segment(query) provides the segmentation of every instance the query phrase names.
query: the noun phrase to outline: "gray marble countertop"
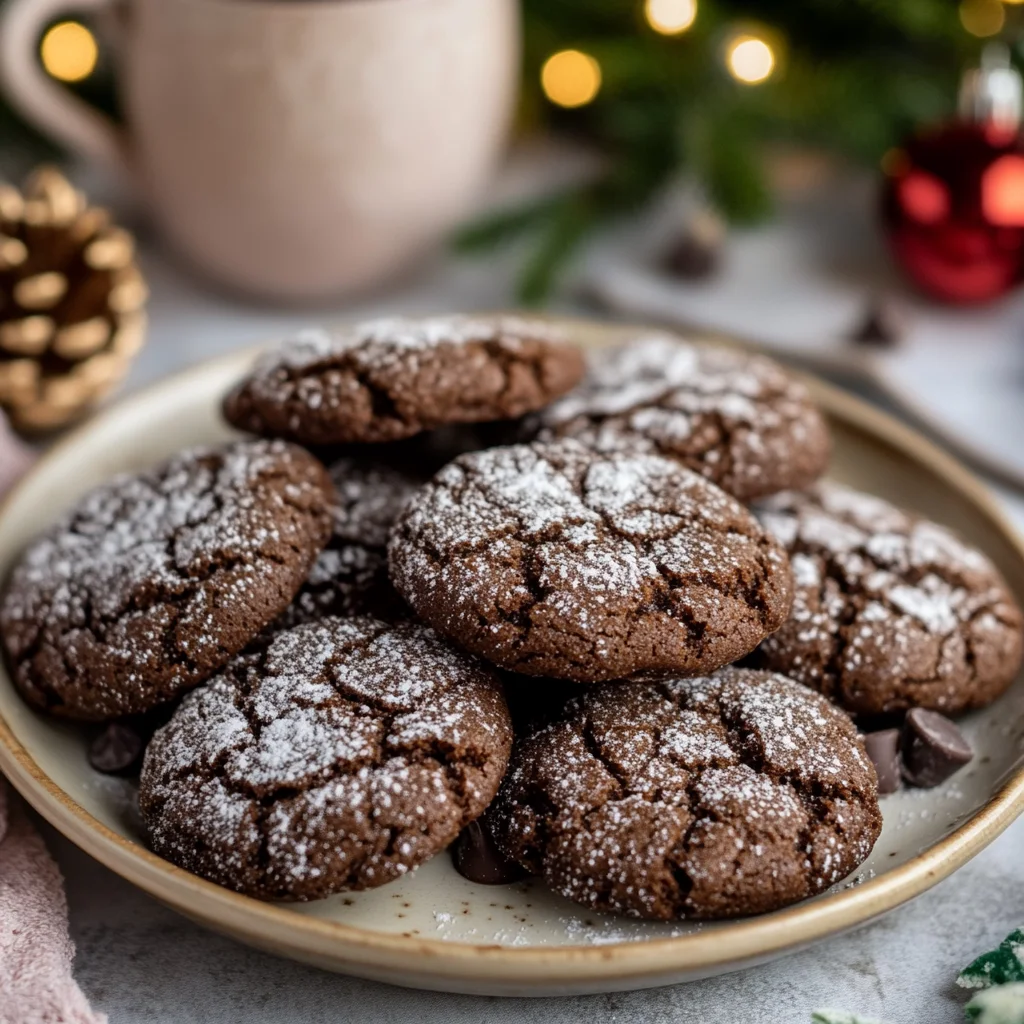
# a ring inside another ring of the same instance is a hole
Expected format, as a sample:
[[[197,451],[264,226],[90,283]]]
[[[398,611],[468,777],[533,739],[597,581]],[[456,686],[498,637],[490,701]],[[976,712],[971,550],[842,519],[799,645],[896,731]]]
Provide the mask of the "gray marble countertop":
[[[583,1022],[766,1022],[785,1024],[809,1021],[810,1010],[829,1005],[880,1018],[890,1024],[938,1024],[962,1020],[962,996],[952,983],[959,968],[1024,922],[1024,818],[972,862],[914,902],[874,924],[757,969],[692,984],[641,992],[588,997],[502,1000],[409,991],[322,972],[250,950],[204,930],[162,906],[109,872],[44,825],[44,831],[67,879],[72,934],[77,946],[76,975],[95,1008],[108,1014],[112,1024],[176,1024],[238,1021],[292,1024],[325,1020],[392,1021],[422,1024],[492,1021]],[[152,290],[150,339],[128,384],[134,388],[185,365],[310,322],[389,312],[418,312],[510,306],[508,265],[500,262],[465,264],[436,263],[405,282],[399,289],[345,308],[309,311],[267,311],[205,291],[170,261],[148,250],[142,256]],[[1024,499],[1002,493],[1012,516],[1024,528]]]

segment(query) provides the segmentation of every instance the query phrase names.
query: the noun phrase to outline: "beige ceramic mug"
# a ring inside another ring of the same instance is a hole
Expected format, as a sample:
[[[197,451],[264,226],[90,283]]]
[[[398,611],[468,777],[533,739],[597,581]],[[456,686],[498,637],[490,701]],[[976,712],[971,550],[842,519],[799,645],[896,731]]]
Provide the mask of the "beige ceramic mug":
[[[45,75],[34,55],[42,28],[61,14],[105,7],[113,0],[8,0],[0,15],[0,81],[10,101],[35,125],[86,158],[125,170],[136,180],[167,237],[198,267],[226,284],[270,297],[293,300],[322,298],[371,285],[411,260],[468,211],[491,170],[504,141],[514,100],[519,60],[519,27],[516,0],[123,0],[114,56],[128,125],[124,133]]]

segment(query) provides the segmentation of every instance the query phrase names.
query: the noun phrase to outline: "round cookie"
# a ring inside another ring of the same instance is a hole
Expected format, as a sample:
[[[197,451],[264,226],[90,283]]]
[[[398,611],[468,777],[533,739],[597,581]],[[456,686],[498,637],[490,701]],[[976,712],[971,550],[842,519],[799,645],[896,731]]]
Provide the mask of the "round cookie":
[[[917,706],[953,713],[984,705],[1003,692],[1017,674],[1022,656],[1022,615],[1006,583],[989,559],[945,528],[899,509],[884,501],[825,480],[806,493],[780,494],[756,509],[760,519],[790,552],[795,587],[793,609],[788,621],[759,647],[752,663],[783,672],[821,692],[850,711],[860,713],[891,712]]]
[[[717,919],[770,911],[813,895],[844,878],[867,857],[882,828],[874,769],[850,719],[818,694],[780,675],[729,667],[710,677],[654,683],[605,684],[588,690],[568,705],[561,719],[517,742],[509,772],[485,820],[502,852],[530,872],[541,875],[555,891],[590,908],[656,919]]]
[[[332,509],[333,531],[326,547],[317,558],[306,581],[290,605],[274,625],[274,629],[286,628],[330,616],[350,617],[365,614],[390,620],[408,615],[408,609],[390,583],[387,566],[387,541],[392,524],[407,500],[421,485],[421,481],[385,464],[345,456],[329,468],[336,495]]]
[[[261,899],[311,900],[344,890],[373,888],[401,876],[447,846],[491,802],[506,768],[512,740],[511,725],[500,682],[492,670],[456,651],[426,626],[409,622],[392,625],[365,617],[323,620],[278,633],[265,649],[240,656],[221,674],[185,698],[169,724],[157,732],[146,753],[139,789],[139,806],[153,851],[182,867],[219,884]]]
[[[13,570],[0,605],[0,629],[13,677],[22,694],[35,706],[68,718],[99,720],[143,712],[173,698],[210,676],[288,606],[330,534],[331,483],[322,465],[303,449],[281,442],[256,441],[183,452],[148,472],[120,477],[86,495],[73,510],[29,546]]]
[[[388,554],[392,583],[420,617],[467,649],[515,672],[583,682],[648,675],[699,674],[739,659],[784,621],[789,609],[791,580],[785,553],[742,505],[705,479],[659,456],[618,452],[602,454],[569,440],[550,444],[517,445],[464,455],[443,469],[412,498],[393,528]]]
[[[823,473],[831,450],[826,423],[804,387],[770,359],[688,341],[663,333],[640,337],[630,343],[592,353],[584,382],[572,393],[544,410],[534,421],[541,441],[572,436],[602,451],[628,448],[665,455],[706,477],[745,502],[789,488],[806,487]]]
[[[414,320],[388,318],[337,331],[306,330],[262,358],[251,373],[224,400],[224,415],[235,426],[261,435],[282,437],[308,444],[323,444],[396,441],[442,425],[514,418],[539,409],[574,386],[583,375],[583,354],[556,329],[544,323],[509,317],[476,318],[453,316]]]

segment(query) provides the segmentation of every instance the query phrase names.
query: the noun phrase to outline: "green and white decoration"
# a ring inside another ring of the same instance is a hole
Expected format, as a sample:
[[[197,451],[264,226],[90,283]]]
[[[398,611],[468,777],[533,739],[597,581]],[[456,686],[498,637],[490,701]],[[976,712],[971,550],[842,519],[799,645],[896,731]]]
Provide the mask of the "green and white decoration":
[[[957,978],[957,984],[962,987],[973,989],[986,989],[993,986],[1024,982],[1024,929],[1016,929],[995,949],[983,954],[964,969]]]
[[[985,989],[977,993],[968,1003],[965,1008],[966,1017],[977,1024],[1024,1024],[1024,982],[1012,982]]]
[[[998,947],[981,955],[961,971],[956,981],[960,987],[979,990],[965,1006],[965,1017],[976,1024],[1024,1024],[1024,928],[1018,928],[1009,934]],[[878,1021],[841,1010],[819,1009],[811,1014],[811,1024],[883,1024]]]

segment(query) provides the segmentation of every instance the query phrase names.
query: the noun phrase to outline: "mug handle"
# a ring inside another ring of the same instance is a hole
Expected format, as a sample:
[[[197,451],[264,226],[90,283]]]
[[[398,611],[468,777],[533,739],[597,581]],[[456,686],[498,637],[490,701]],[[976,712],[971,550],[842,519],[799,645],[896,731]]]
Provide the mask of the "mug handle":
[[[0,88],[10,103],[28,122],[73,152],[101,165],[120,177],[128,179],[130,175],[125,136],[110,118],[76,97],[45,74],[36,57],[36,50],[44,27],[56,17],[72,10],[86,11],[106,7],[113,0],[8,0],[0,9]]]

